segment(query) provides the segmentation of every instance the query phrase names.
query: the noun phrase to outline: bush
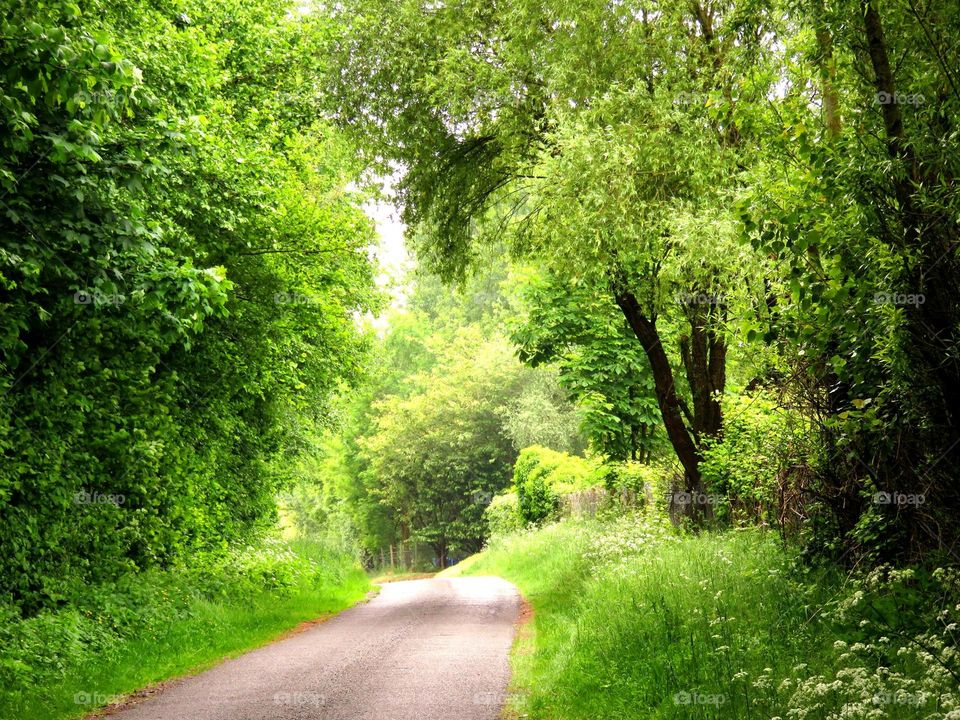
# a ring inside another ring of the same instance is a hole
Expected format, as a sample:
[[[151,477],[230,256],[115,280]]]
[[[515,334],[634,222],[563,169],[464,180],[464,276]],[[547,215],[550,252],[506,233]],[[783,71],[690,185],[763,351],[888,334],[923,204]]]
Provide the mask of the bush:
[[[560,507],[560,496],[547,483],[542,475],[535,475],[517,484],[518,510],[521,521],[525,525],[532,525],[556,518]]]
[[[705,448],[701,469],[708,489],[723,499],[716,509],[718,518],[732,521],[778,523],[782,500],[793,495],[784,484],[789,482],[794,470],[802,466],[809,455],[808,443],[801,419],[794,413],[783,409],[762,389],[753,395],[724,399],[725,421],[723,439]]]
[[[595,465],[588,460],[539,446],[531,446],[520,453],[514,468],[514,484],[516,489],[519,517],[524,525],[538,524],[557,517],[560,506],[561,495],[590,487],[595,473]]]
[[[495,496],[484,512],[484,517],[490,537],[502,537],[523,528],[523,521],[520,515],[517,493],[506,493]]]
[[[596,483],[603,485],[612,500],[628,506],[644,506],[648,495],[666,491],[667,470],[659,466],[627,461],[629,462],[608,462],[598,467],[595,471],[593,477]]]

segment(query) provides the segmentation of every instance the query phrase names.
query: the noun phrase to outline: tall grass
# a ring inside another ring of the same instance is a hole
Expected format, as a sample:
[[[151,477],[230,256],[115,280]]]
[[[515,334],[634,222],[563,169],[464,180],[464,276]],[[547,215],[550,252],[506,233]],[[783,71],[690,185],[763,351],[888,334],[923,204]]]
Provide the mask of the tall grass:
[[[896,569],[884,566],[850,577],[836,568],[806,568],[771,535],[755,528],[690,536],[678,535],[663,518],[653,513],[606,520],[568,521],[504,537],[452,573],[499,575],[516,583],[534,607],[533,634],[524,633],[513,654],[514,678],[513,711],[532,720],[667,720],[960,720],[960,570],[950,567]]]
[[[756,530],[678,538],[661,520],[633,516],[611,522],[568,521],[500,540],[467,567],[466,574],[498,574],[516,583],[534,606],[534,648],[519,648],[514,657],[517,710],[535,719],[598,718],[770,718],[778,715],[783,699],[777,684],[800,664],[825,655],[832,639],[818,618],[817,609],[836,587],[837,576],[822,577],[820,584],[799,582],[788,556],[770,537]]]

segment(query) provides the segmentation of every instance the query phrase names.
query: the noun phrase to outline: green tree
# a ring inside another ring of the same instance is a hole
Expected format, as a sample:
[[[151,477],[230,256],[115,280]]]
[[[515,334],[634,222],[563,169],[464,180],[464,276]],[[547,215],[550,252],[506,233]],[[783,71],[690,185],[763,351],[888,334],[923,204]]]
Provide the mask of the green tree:
[[[61,601],[80,586],[249,534],[272,518],[278,477],[269,471],[269,460],[292,442],[302,418],[325,419],[330,395],[361,367],[364,345],[353,316],[376,304],[368,247],[373,230],[346,186],[359,169],[349,148],[331,128],[318,122],[316,80],[327,36],[325,19],[292,12],[293,4],[234,0],[219,4],[83,1],[38,3],[13,1],[0,22],[0,52],[5,74],[0,99],[0,440],[0,545],[0,591],[27,612]]]
[[[584,431],[597,451],[613,459],[649,460],[654,448],[654,431],[658,425],[659,415],[648,363],[619,310],[604,290],[582,286],[567,287],[554,273],[531,273],[519,280],[520,306],[511,331],[512,339],[519,347],[521,359],[535,366],[545,363],[557,363],[561,383],[581,410]],[[523,445],[546,444],[531,442]]]
[[[582,429],[589,420],[582,408],[577,407],[569,401],[567,392],[562,385],[562,376],[553,367],[544,365],[531,372],[524,373],[517,396],[508,403],[503,418],[505,430],[511,438],[516,449],[521,450],[532,445],[540,445],[558,451],[581,455],[587,450],[587,442]]]
[[[341,71],[333,76],[340,122],[358,134],[369,158],[399,162],[407,169],[398,191],[408,224],[416,228],[419,257],[446,274],[456,276],[477,259],[484,241],[505,239],[516,252],[536,254],[568,279],[607,288],[647,356],[665,432],[684,471],[687,489],[702,491],[700,442],[720,434],[722,420],[719,402],[726,380],[726,302],[678,303],[676,297],[727,297],[750,271],[746,251],[737,251],[729,206],[751,148],[733,113],[739,95],[763,99],[773,83],[763,64],[771,22],[761,6],[687,4],[651,9],[642,3],[512,1],[494,6],[477,0],[450,6],[398,1],[386,9],[367,0],[343,3],[344,36],[336,46]],[[678,315],[690,327],[675,337],[664,336],[662,319]],[[685,376],[690,395],[684,398],[678,372]]]
[[[361,442],[378,500],[393,513],[401,529],[401,540],[409,537],[432,545],[438,564],[444,566],[450,550],[473,552],[480,550],[486,531],[482,513],[494,495],[509,485],[516,451],[502,421],[503,412],[517,393],[524,370],[504,340],[484,341],[476,330],[466,330],[450,346],[439,364],[415,380],[421,390],[407,397],[389,396],[378,405],[374,433]]]

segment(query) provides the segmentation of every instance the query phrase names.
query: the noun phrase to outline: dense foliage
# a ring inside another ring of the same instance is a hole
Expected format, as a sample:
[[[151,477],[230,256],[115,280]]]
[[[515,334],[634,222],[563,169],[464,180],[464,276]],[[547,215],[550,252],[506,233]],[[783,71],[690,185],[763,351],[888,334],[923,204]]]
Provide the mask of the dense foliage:
[[[529,295],[531,326],[521,324],[516,336],[528,360],[557,359],[570,387],[602,402],[593,433],[620,456],[637,446],[623,439],[648,420],[649,396],[619,400],[630,387],[653,390],[662,429],[681,469],[680,491],[697,498],[711,495],[704,460],[724,435],[724,395],[746,397],[759,387],[814,428],[799,462],[810,472],[780,474],[807,506],[798,515],[814,517],[811,547],[850,559],[916,555],[953,546],[957,538],[960,377],[958,371],[957,136],[960,102],[954,70],[960,46],[956,14],[940,2],[889,5],[873,2],[775,4],[741,0],[667,5],[645,2],[511,0],[494,5],[478,0],[447,4],[402,0],[383,10],[375,0],[346,0],[336,11],[346,30],[333,45],[339,72],[330,76],[340,122],[357,137],[369,162],[404,167],[397,194],[423,263],[454,278],[476,265],[488,247],[503,247],[544,269]],[[700,525],[712,521],[716,502],[692,502],[684,510]],[[926,498],[924,502],[877,502],[876,497]],[[575,381],[585,368],[599,388]],[[624,322],[610,322],[614,306]]]
[[[756,333],[788,358],[795,404],[818,424],[823,443],[815,488],[824,510],[819,540],[829,549],[884,559],[895,555],[918,558],[931,549],[952,548],[957,538],[960,503],[956,480],[960,459],[958,324],[960,320],[960,269],[957,252],[957,127],[960,120],[960,99],[955,70],[960,53],[958,15],[942,3],[840,3],[830,6],[811,5],[798,14],[803,29],[787,37],[782,66],[786,92],[773,113],[750,111],[767,141],[740,206],[744,237],[776,263],[780,271],[771,277],[766,312],[761,314]],[[876,502],[877,497],[924,497],[922,502]]]
[[[517,458],[513,471],[513,484],[517,498],[517,512],[523,525],[537,524],[550,519],[555,519],[560,509],[562,494],[574,492],[578,489],[588,487],[594,480],[594,466],[583,459],[538,446],[531,446],[523,450]]]
[[[447,359],[417,381],[423,389],[407,398],[387,397],[378,409],[374,432],[362,443],[370,474],[376,478],[376,495],[399,522],[402,537],[410,534],[432,546],[441,567],[445,566],[449,547],[476,553],[483,541],[481,518],[486,503],[508,483],[516,453],[499,417],[506,411],[507,401],[517,394],[521,369],[504,345],[477,345],[468,338],[453,345]]]
[[[315,85],[327,32],[323,18],[292,13],[292,2],[27,2],[7,2],[0,30],[3,73],[0,145],[0,453],[0,597],[27,611],[68,600],[78,581],[100,581],[241,537],[272,516],[278,477],[268,469],[271,456],[293,443],[299,423],[324,421],[328,395],[358,371],[362,347],[353,314],[373,304],[370,224],[345,186],[357,170],[347,145],[320,120]]]

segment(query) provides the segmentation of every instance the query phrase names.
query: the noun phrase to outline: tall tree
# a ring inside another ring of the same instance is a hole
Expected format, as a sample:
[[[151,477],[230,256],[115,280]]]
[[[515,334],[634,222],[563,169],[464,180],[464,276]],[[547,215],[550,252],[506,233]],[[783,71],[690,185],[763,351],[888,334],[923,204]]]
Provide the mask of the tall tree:
[[[441,363],[425,376],[415,380],[422,390],[406,398],[394,396],[385,398],[377,410],[374,433],[362,442],[378,500],[395,514],[406,535],[433,546],[439,566],[445,567],[449,550],[478,552],[487,532],[481,515],[492,497],[509,484],[517,453],[502,421],[504,410],[518,393],[523,371],[505,340],[485,342],[475,329],[466,331],[451,344]]]
[[[730,232],[712,209],[727,204],[743,154],[743,130],[733,119],[738,94],[764,95],[771,80],[755,70],[764,50],[767,19],[760,12],[746,13],[733,3],[649,6],[645,3],[511,1],[494,5],[476,0],[452,6],[406,0],[384,8],[367,0],[352,0],[342,5],[343,37],[336,48],[341,68],[334,76],[340,121],[358,132],[369,158],[399,162],[407,170],[399,189],[407,223],[419,229],[419,255],[446,274],[460,274],[475,256],[479,240],[508,235],[514,251],[547,257],[567,277],[588,276],[607,287],[648,358],[663,425],[683,469],[687,489],[702,490],[700,441],[721,431],[722,420],[716,395],[723,392],[726,349],[723,301],[688,309],[685,351],[661,333],[660,316],[680,310],[673,298],[678,290],[697,297],[723,295],[726,267],[709,267],[718,255],[707,251],[694,273],[669,275],[667,267],[690,269],[694,266],[677,260],[699,256],[698,240],[713,246]],[[695,214],[721,223],[713,232],[694,232],[688,220]],[[679,368],[692,392],[689,403],[676,376]]]

